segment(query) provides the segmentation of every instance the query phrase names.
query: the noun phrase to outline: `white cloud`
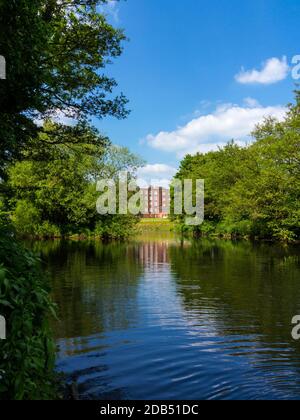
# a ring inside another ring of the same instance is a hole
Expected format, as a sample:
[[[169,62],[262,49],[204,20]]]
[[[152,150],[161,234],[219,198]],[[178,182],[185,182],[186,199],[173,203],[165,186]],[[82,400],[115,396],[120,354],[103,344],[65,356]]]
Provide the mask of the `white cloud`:
[[[70,126],[72,126],[76,124],[76,120],[75,119],[68,116],[69,115],[74,114],[71,109],[67,110],[66,111],[65,113],[57,109],[51,113],[53,114],[47,115],[47,118],[43,118],[43,116],[39,116],[36,120],[35,118],[35,123],[39,126],[43,126],[43,125],[47,119],[50,120],[55,123]]]
[[[184,126],[180,127],[173,131],[169,132],[161,132],[156,135],[149,134],[146,139],[148,143],[152,148],[163,151],[177,153],[177,157],[181,157],[188,153],[205,152],[212,150],[216,150],[219,146],[222,146],[232,139],[236,139],[239,144],[244,145],[250,140],[250,134],[258,123],[262,122],[265,117],[272,116],[281,120],[284,116],[286,112],[286,108],[279,106],[262,107],[251,98],[251,103],[244,107],[236,105],[230,104],[223,105],[218,107],[215,112],[194,119]]]
[[[112,17],[114,21],[118,23],[119,21],[119,10],[118,1],[116,0],[108,0],[108,2],[100,7],[100,11],[103,13]]]
[[[139,169],[137,174],[138,176],[138,185],[142,187],[149,185],[167,187],[169,186],[170,182],[176,173],[178,169],[169,165],[164,164],[160,164],[149,164]]]
[[[173,176],[176,172],[176,168],[173,167],[165,164],[149,164],[139,169],[139,175],[142,176],[151,176],[156,175],[154,176],[161,175],[165,176],[168,175]]]
[[[263,84],[267,85],[276,83],[285,79],[288,75],[290,69],[285,56],[281,59],[273,57],[269,59],[262,64],[262,70],[257,70],[255,69],[246,71],[243,67],[240,73],[235,76],[236,81],[242,84]]]
[[[165,178],[151,178],[147,180],[143,178],[138,178],[137,181],[137,185],[141,188],[149,188],[150,186],[155,187],[162,187],[168,189],[170,188],[171,183],[171,179]]]
[[[244,99],[244,103],[247,107],[252,108],[260,107],[261,106],[259,102],[255,99],[250,97],[248,97]]]
[[[59,124],[62,124],[70,126],[75,124],[75,120],[72,118],[68,116],[68,112],[67,110],[66,113],[65,113],[59,110],[57,110],[53,115],[51,118],[53,121]],[[71,114],[73,114],[71,109],[69,112]]]

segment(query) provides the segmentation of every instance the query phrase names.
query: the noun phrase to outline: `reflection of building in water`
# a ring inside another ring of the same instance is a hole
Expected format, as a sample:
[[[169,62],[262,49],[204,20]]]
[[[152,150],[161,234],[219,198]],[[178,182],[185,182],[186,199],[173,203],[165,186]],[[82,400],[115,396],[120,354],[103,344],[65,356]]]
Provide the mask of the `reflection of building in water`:
[[[141,243],[139,246],[139,261],[143,264],[164,264],[169,263],[169,257],[168,252],[169,244],[166,242],[150,242],[148,243]]]

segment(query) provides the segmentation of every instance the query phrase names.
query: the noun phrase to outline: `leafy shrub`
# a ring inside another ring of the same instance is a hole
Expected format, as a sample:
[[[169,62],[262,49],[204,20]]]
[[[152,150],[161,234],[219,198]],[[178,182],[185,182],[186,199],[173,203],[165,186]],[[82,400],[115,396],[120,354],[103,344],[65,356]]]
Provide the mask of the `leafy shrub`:
[[[203,235],[209,235],[215,233],[216,228],[215,223],[207,221],[204,221],[200,228]]]
[[[37,227],[41,221],[39,212],[34,205],[30,202],[26,200],[20,200],[17,204],[12,219],[14,225],[17,231],[25,235],[35,235],[37,232]]]
[[[35,235],[41,238],[57,238],[61,237],[61,233],[59,228],[53,224],[47,221],[45,221],[40,224],[36,226],[35,231]]]
[[[95,234],[103,239],[124,239],[128,237],[134,233],[139,219],[140,218],[129,215],[113,215],[115,216],[108,215],[96,224]]]
[[[40,263],[36,256],[23,248],[16,240],[13,232],[0,215],[0,314],[5,317],[7,324],[7,340],[0,341],[0,373],[1,377],[0,388],[0,400],[23,400],[52,399],[56,398],[55,377],[54,373],[55,347],[48,325],[48,315],[55,312],[49,297],[49,287],[46,279],[41,269]]]
[[[229,235],[237,237],[247,237],[252,235],[252,225],[251,221],[247,220],[234,221],[230,220],[226,220],[217,225],[216,229],[216,233],[219,235]]]

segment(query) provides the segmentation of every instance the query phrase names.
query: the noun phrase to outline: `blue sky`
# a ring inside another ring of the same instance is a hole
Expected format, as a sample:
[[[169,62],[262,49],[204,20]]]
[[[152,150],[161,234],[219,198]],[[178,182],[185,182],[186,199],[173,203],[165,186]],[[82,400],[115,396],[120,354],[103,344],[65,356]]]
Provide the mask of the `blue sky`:
[[[149,165],[141,172],[146,178],[150,174],[164,178],[171,177],[185,153],[205,152],[225,143],[233,137],[241,144],[248,140],[246,136],[256,122],[261,121],[264,115],[274,115],[282,119],[285,105],[293,99],[294,80],[290,71],[292,58],[300,53],[299,36],[300,0],[128,0],[119,2],[112,2],[109,7],[110,19],[115,25],[124,28],[129,40],[124,46],[124,53],[108,70],[118,81],[120,90],[128,97],[131,114],[128,119],[121,121],[110,118],[97,123],[98,128],[110,137],[114,143],[127,146],[146,160]]]

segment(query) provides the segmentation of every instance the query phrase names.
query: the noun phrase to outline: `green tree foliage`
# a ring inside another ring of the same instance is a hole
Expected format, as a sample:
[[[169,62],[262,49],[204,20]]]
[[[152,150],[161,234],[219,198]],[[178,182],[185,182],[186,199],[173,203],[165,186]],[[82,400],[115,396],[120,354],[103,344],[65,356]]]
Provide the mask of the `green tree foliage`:
[[[123,95],[113,95],[113,91],[117,84],[115,80],[107,76],[103,68],[122,53],[121,43],[126,38],[121,30],[113,28],[99,11],[99,5],[106,3],[106,0],[0,0],[0,54],[5,57],[7,64],[7,80],[0,82],[0,176],[4,176],[6,162],[20,156],[20,152],[27,146],[28,141],[41,130],[36,121],[41,117],[45,118],[57,115],[70,117],[78,121],[86,121],[91,117],[103,118],[108,115],[123,119],[127,114],[125,107],[127,101]]]
[[[0,55],[6,58],[6,80],[0,80],[0,210],[2,214],[9,204],[13,206],[15,226],[32,233],[39,227],[39,234],[55,234],[65,227],[65,223],[81,224],[91,220],[90,186],[85,167],[91,172],[97,159],[107,145],[108,141],[87,127],[92,117],[100,119],[106,116],[127,117],[126,98],[121,94],[114,93],[117,84],[114,79],[107,76],[105,67],[122,52],[122,43],[125,39],[123,32],[112,27],[98,9],[107,0],[0,0]],[[7,316],[9,340],[1,344],[0,377],[0,399],[23,399],[50,398],[54,390],[50,376],[54,351],[51,347],[46,321],[50,307],[47,285],[37,260],[17,243],[6,216],[1,222],[0,237],[0,313]],[[67,117],[73,120],[72,126],[68,127],[63,124],[56,124],[49,133],[47,124],[43,126],[41,122],[57,117],[62,121]],[[10,174],[10,185],[5,181]],[[21,181],[20,174],[28,178]]]
[[[180,179],[190,178],[195,179],[205,179],[206,186],[205,201],[205,222],[201,227],[196,229],[202,233],[211,233],[224,235],[247,236],[288,241],[299,240],[300,232],[300,139],[299,131],[300,125],[300,95],[296,92],[296,104],[290,107],[288,114],[283,122],[279,122],[273,119],[268,119],[262,124],[257,127],[253,134],[254,142],[246,148],[240,147],[233,142],[228,143],[226,147],[217,151],[193,156],[188,155],[181,163],[180,169],[176,177]]]
[[[75,128],[75,139],[71,127],[65,135],[63,145],[61,140],[56,144],[57,129],[55,124],[47,123],[44,128],[44,132],[31,148],[29,153],[25,153],[23,160],[10,167],[8,174],[8,185],[11,189],[12,197],[10,201],[13,222],[18,232],[24,235],[45,236],[51,237],[75,234],[94,233],[103,237],[120,237],[127,236],[137,221],[135,217],[99,216],[96,210],[96,202],[99,194],[96,190],[97,180],[105,178],[116,178],[120,170],[127,170],[131,176],[135,173],[136,168],[142,165],[141,160],[124,148],[111,146],[106,139],[98,139],[98,133],[88,128],[79,135]]]
[[[55,346],[50,334],[47,320],[50,314],[55,311],[49,297],[49,288],[47,280],[42,271],[39,261],[36,256],[26,250],[15,240],[13,231],[7,227],[7,222],[4,217],[0,215],[0,311],[7,321],[7,340],[0,342],[0,374],[1,378],[0,385],[0,400],[7,399],[21,400],[50,399],[57,397],[57,390],[54,385],[55,379],[53,371],[55,359]]]

